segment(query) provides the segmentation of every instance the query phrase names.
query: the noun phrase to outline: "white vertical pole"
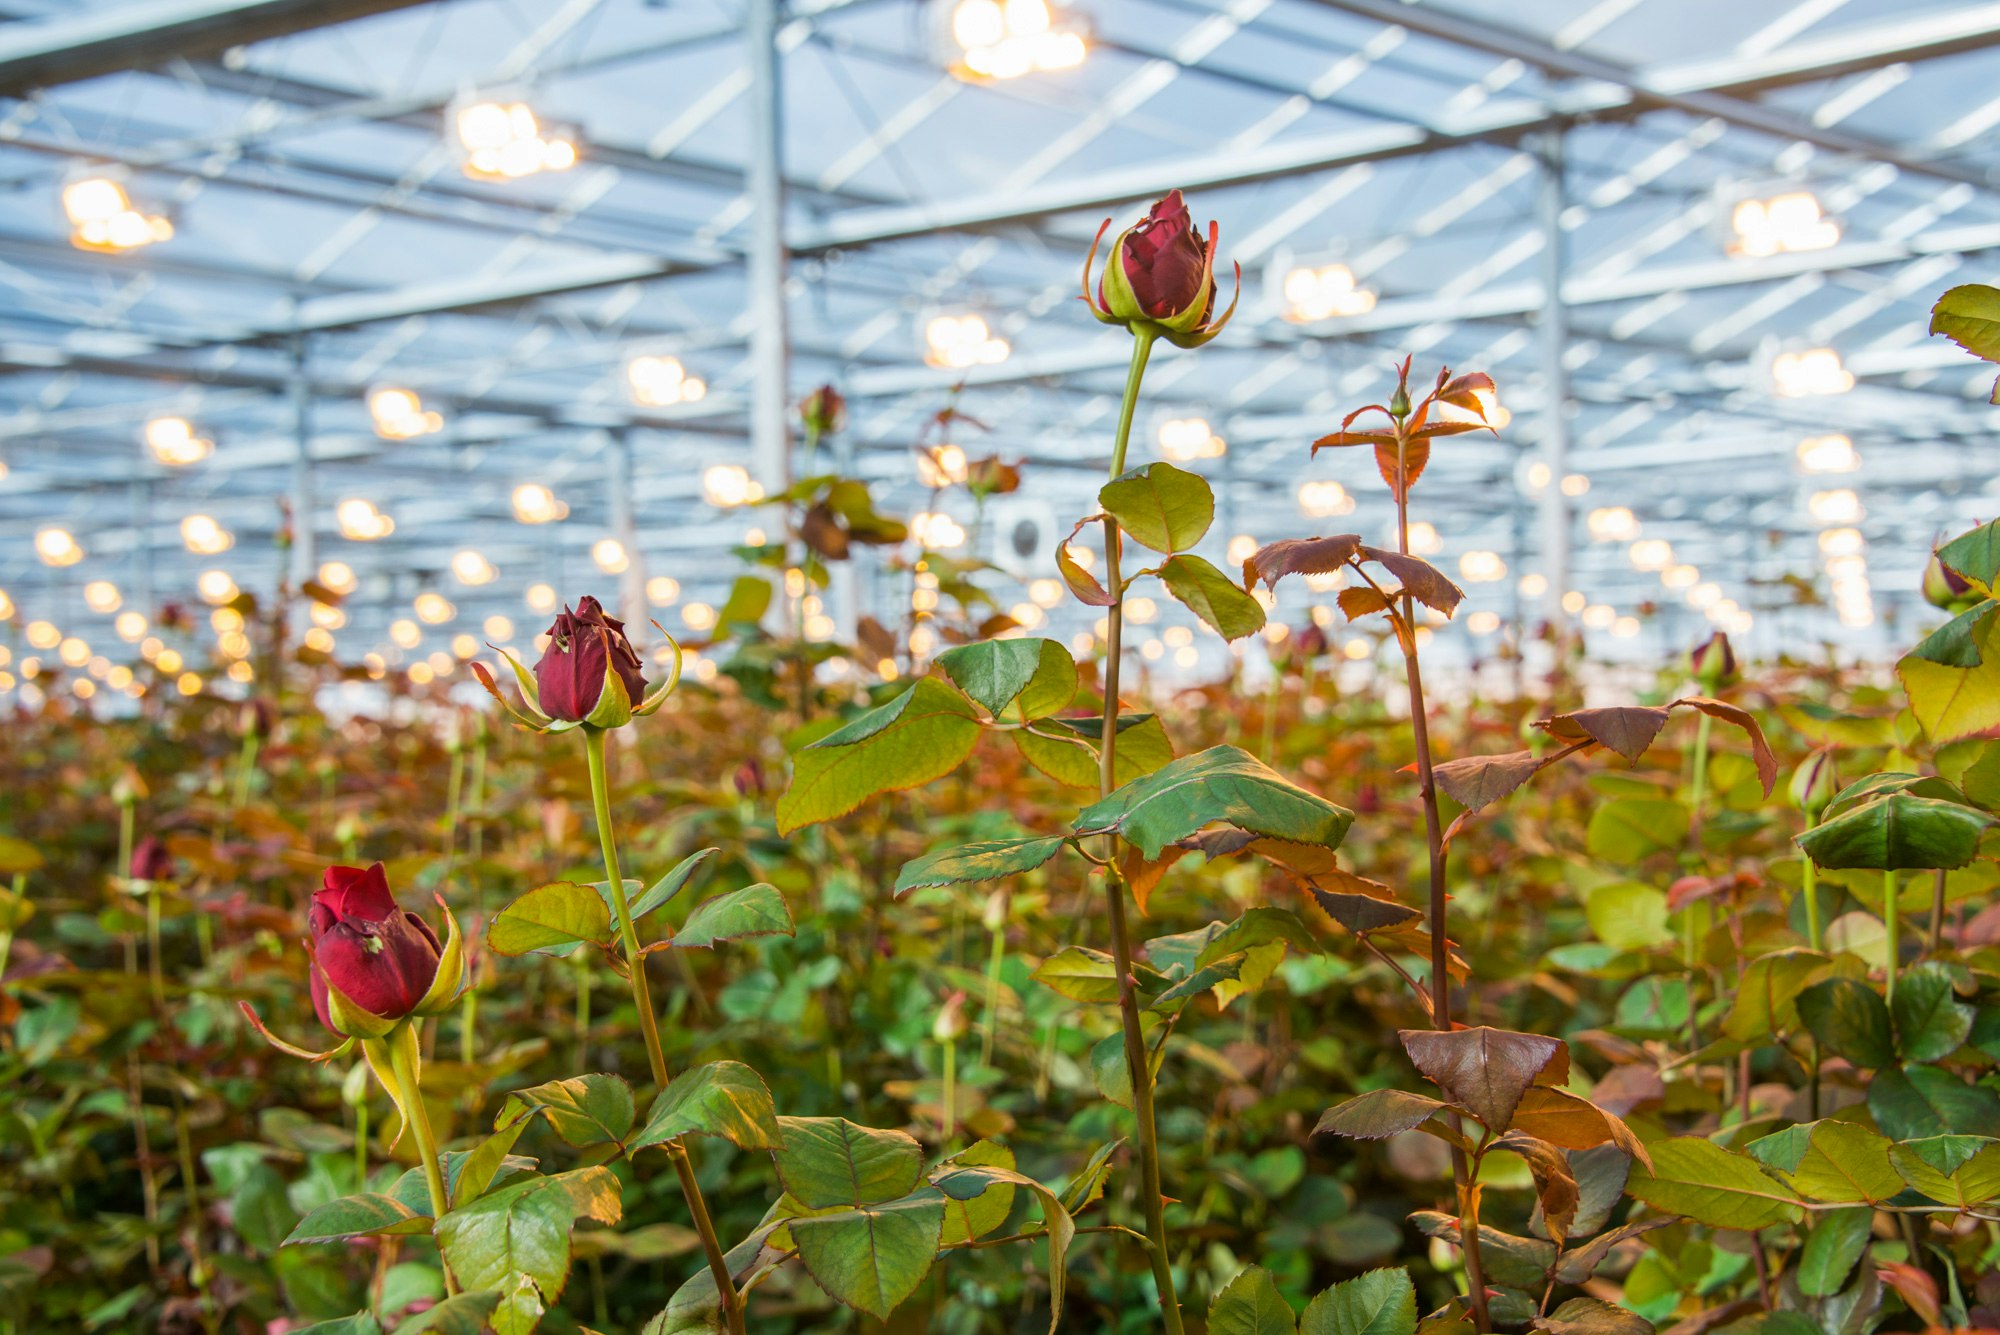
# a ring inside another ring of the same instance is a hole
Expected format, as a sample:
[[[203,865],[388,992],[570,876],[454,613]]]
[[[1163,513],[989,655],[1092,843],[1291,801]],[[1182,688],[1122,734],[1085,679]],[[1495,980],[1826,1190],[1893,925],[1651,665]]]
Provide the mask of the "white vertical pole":
[[[790,423],[789,350],[785,296],[787,254],[785,245],[782,122],[782,87],[778,48],[778,0],[748,0],[746,7],[746,55],[751,77],[752,140],[747,186],[751,209],[746,260],[753,387],[750,421],[752,473],[769,493],[790,485]]]
[[[1560,129],[1541,137],[1535,149],[1541,168],[1539,218],[1543,233],[1543,303],[1539,318],[1544,403],[1541,429],[1541,458],[1550,474],[1540,500],[1541,566],[1548,583],[1544,611],[1551,623],[1561,626],[1567,618],[1560,604],[1571,583],[1571,505],[1561,486],[1568,472],[1570,393],[1564,358],[1568,341],[1568,320],[1561,290],[1566,268],[1562,215],[1565,205],[1563,142]]]

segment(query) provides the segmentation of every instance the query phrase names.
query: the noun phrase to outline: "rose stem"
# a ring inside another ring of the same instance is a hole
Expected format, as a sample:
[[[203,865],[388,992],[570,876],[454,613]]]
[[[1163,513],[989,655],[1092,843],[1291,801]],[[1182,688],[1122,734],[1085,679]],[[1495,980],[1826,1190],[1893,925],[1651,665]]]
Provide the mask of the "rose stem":
[[[1447,911],[1446,860],[1417,647],[1413,597],[1405,589],[1402,599],[1402,625],[1398,643],[1405,655],[1413,737],[1425,823],[1429,865],[1429,929],[1432,935],[1430,989],[1433,1028],[1445,1032],[1452,1028]],[[1459,1231],[1467,1273],[1468,1294],[1477,1330],[1491,1330],[1478,1237],[1478,1193],[1464,1152],[1454,1145],[1451,1152],[1454,1181],[1461,1212]],[[1407,416],[1397,419],[1397,482],[1393,490],[1397,506],[1398,551],[1409,556]]]
[[[451,1207],[436,1143],[421,1089],[418,1062],[418,1039],[414,1021],[405,1021],[387,1039],[392,1074],[397,1084],[402,1108],[417,1143],[432,1204],[434,1221],[443,1219]],[[456,1295],[458,1288],[451,1267],[441,1259],[447,1296]]]
[[[1126,913],[1124,880],[1117,870],[1116,835],[1107,837],[1106,893],[1127,1065],[1131,1083],[1140,1154],[1141,1186],[1151,1261],[1167,1331],[1180,1335],[1184,1328],[1173,1279],[1165,1218],[1150,1060],[1141,1026]],[[1122,643],[1121,531],[1116,520],[1107,515],[1103,522],[1109,596],[1103,715],[1100,736],[1100,793],[1106,796],[1117,787],[1115,766]],[[1134,329],[1134,341],[1109,473],[1114,480],[1124,472],[1131,427],[1146,366],[1157,332],[1143,325]]]
[[[620,868],[611,818],[605,760],[605,731],[587,725],[583,727],[594,808],[605,872],[628,966],[632,994],[639,1017],[653,1080],[659,1090],[666,1089],[670,1076],[659,1032],[645,965]],[[711,1271],[729,1330],[742,1335],[745,1329],[741,1299],[735,1289],[723,1249],[698,1184],[687,1149],[678,1138],[665,1143]]]
[[[1892,1007],[1894,1003],[1900,952],[1898,892],[1895,871],[1885,869],[1883,876],[1884,919],[1887,933],[1886,946],[1886,975],[1885,1002]]]
[[[1810,948],[1817,953],[1822,947],[1817,888],[1816,865],[1809,855],[1803,859],[1802,875],[1802,893],[1808,921],[1807,931]],[[1809,1095],[1811,1115],[1816,1121],[1819,1115],[1821,1094],[1820,1077],[1821,1056],[1817,1037],[1810,1037],[1810,1078]],[[1809,809],[1806,815],[1806,827],[1809,831],[1817,825],[1817,819]]]

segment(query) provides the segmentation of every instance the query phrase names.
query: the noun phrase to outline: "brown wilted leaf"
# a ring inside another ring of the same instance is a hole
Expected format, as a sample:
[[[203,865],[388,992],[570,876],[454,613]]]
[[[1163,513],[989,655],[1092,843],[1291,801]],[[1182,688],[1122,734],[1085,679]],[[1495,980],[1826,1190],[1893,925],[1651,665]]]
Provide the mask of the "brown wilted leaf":
[[[1419,601],[1449,617],[1464,597],[1463,591],[1440,571],[1422,558],[1387,549],[1364,546],[1360,555],[1390,571],[1402,584],[1404,591]]]
[[[1636,764],[1664,728],[1670,709],[1658,707],[1617,706],[1577,711],[1537,720],[1535,725],[1560,740],[1572,742],[1586,740],[1602,745],[1618,753],[1630,763]]]
[[[1675,700],[1674,705],[1687,705],[1742,730],[1748,737],[1753,753],[1753,759],[1764,793],[1768,797],[1774,790],[1777,773],[1777,761],[1757,720],[1746,710],[1723,701],[1697,696]]]

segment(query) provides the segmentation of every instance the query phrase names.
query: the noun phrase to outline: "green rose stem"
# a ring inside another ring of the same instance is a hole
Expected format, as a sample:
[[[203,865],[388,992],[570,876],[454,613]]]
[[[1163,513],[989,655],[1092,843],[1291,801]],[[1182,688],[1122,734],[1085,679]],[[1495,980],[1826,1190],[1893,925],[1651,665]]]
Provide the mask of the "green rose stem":
[[[247,803],[251,777],[255,770],[259,747],[258,735],[254,727],[247,730],[239,752],[236,778],[232,799],[232,810],[239,809]]]
[[[1434,1029],[1447,1032],[1452,1028],[1449,966],[1447,868],[1418,653],[1413,598],[1406,588],[1402,595],[1399,643],[1405,657],[1412,731],[1425,823],[1429,868],[1428,924],[1431,935],[1430,1009]],[[1478,1233],[1478,1185],[1464,1151],[1453,1145],[1451,1158],[1459,1215],[1459,1233],[1467,1274],[1468,1295],[1476,1328],[1482,1332],[1491,1330]],[[1397,485],[1392,488],[1397,506],[1398,551],[1410,555],[1407,457],[1409,413],[1406,395],[1391,404],[1397,439]],[[1400,416],[1393,413],[1397,406],[1404,408]]]
[[[631,989],[656,1089],[663,1092],[670,1080],[645,966],[620,868],[610,810],[606,770],[604,729],[585,725],[584,732],[594,810],[605,871],[628,968]],[[678,1139],[665,1142],[715,1283],[728,1329],[735,1335],[745,1335],[742,1301],[734,1286],[726,1258],[685,1146]]]
[[[114,874],[119,883],[129,888],[135,835],[135,802],[129,798],[119,800],[120,822],[118,860]],[[136,938],[129,932],[122,932],[125,970],[128,975],[136,975],[138,964]],[[20,895],[21,887],[17,876],[16,895]]]
[[[1883,913],[1886,930],[1886,976],[1885,1001],[1892,1006],[1894,1002],[1900,951],[1899,940],[1899,912],[1896,876],[1894,870],[1884,870],[1883,875]]]
[[[1802,874],[1802,895],[1808,920],[1807,927],[1809,946],[1816,954],[1823,949],[1818,900],[1816,863],[1808,856],[1803,859]],[[1820,1079],[1821,1053],[1817,1037],[1810,1037],[1809,1111],[1815,1121],[1820,1113],[1821,1089]],[[1818,823],[1816,812],[1808,808],[1805,819],[1807,831],[1815,828]]]
[[[1127,887],[1117,867],[1116,835],[1106,837],[1106,895],[1128,1071],[1130,1077],[1140,1154],[1141,1190],[1147,1226],[1148,1250],[1167,1331],[1181,1335],[1184,1325],[1175,1290],[1164,1211],[1151,1065],[1140,1021],[1125,900]],[[1117,787],[1115,766],[1122,643],[1121,531],[1115,519],[1107,515],[1103,521],[1109,604],[1100,745],[1100,794],[1107,795]],[[1141,383],[1158,332],[1144,324],[1133,326],[1133,346],[1110,467],[1110,478],[1122,476]]]
[[[436,1142],[420,1086],[420,1061],[416,1021],[407,1019],[382,1040],[388,1050],[390,1073],[396,1084],[401,1109],[415,1138],[432,1205],[434,1220],[442,1220],[452,1207]],[[456,1295],[458,1287],[449,1265],[442,1264],[447,1296]]]

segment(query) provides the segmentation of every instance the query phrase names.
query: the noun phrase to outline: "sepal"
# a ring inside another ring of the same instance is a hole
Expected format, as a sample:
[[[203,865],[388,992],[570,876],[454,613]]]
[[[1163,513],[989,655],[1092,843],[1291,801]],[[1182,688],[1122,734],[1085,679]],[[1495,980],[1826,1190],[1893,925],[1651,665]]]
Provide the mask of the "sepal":
[[[321,1052],[307,1049],[291,1044],[279,1038],[267,1027],[248,1002],[239,1000],[238,1007],[249,1023],[268,1044],[286,1054],[317,1063],[322,1063],[336,1059],[351,1051],[357,1041],[353,1036],[346,1037],[335,1048]]]
[[[436,974],[430,987],[412,1012],[420,1016],[436,1015],[455,1004],[466,988],[468,978],[463,937],[459,922],[441,895],[434,895],[435,899],[446,920],[447,931]]]

